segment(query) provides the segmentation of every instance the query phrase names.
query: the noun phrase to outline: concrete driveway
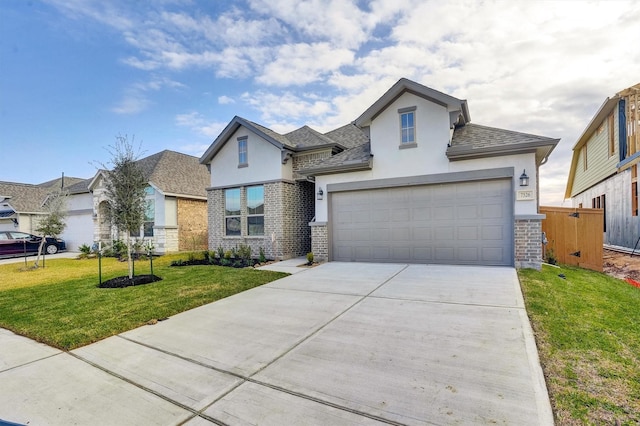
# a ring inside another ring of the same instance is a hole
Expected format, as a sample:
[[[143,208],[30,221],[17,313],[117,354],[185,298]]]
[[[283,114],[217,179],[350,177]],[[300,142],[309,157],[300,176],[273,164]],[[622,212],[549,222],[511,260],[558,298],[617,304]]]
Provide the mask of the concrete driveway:
[[[328,263],[231,297],[67,353],[63,353],[0,329],[0,419],[25,424],[145,424],[190,425],[231,424],[235,425],[472,424],[553,425],[550,404],[514,268],[384,264]]]

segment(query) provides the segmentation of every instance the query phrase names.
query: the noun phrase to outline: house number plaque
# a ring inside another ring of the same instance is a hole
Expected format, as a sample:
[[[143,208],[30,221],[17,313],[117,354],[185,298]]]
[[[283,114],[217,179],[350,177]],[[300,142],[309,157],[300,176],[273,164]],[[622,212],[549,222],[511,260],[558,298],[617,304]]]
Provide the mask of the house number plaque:
[[[535,200],[534,191],[532,190],[517,190],[516,193],[516,201]]]

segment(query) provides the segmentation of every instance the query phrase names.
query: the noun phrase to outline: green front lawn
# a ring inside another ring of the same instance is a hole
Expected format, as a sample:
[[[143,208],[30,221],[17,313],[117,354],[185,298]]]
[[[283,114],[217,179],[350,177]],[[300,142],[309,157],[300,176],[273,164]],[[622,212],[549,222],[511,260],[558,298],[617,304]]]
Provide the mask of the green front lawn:
[[[542,271],[520,270],[519,275],[524,294],[527,311],[531,320],[556,419],[557,425],[598,424],[640,425],[640,290],[622,281],[597,272],[566,266],[559,269],[544,265]],[[558,274],[564,274],[566,279],[561,278]]]
[[[272,281],[288,275],[283,273],[256,270],[252,268],[237,269],[225,267],[207,266],[170,267],[170,261],[177,259],[186,259],[187,254],[171,255],[154,260],[154,274],[164,279],[151,284],[117,289],[98,289],[98,259],[79,260],[71,259],[47,260],[45,269],[24,270],[24,263],[0,265],[0,326],[31,338],[62,349],[73,349],[134,328],[153,320],[162,319]],[[103,258],[103,280],[127,274],[127,264],[111,258]],[[136,262],[136,274],[149,274],[149,262]]]

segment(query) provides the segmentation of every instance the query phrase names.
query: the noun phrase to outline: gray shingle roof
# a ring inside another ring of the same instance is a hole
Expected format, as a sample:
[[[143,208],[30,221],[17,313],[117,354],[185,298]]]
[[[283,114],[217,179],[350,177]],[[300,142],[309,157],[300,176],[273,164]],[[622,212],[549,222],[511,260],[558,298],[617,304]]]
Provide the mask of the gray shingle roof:
[[[270,129],[252,121],[244,119],[244,120],[252,125],[258,130],[274,139],[283,145],[293,148],[295,148],[295,143],[291,141],[284,135],[278,133]]]
[[[38,186],[38,185],[18,183],[8,182],[0,182],[0,196],[9,196],[12,197],[4,201],[13,207],[15,211],[20,213],[43,212],[42,204],[47,196],[51,191],[50,188]]]
[[[206,189],[210,184],[210,175],[205,165],[199,164],[199,158],[169,150],[165,150],[139,160],[137,162],[142,169],[146,179],[164,193],[167,194],[202,197],[206,197]]]
[[[351,123],[325,133],[325,136],[348,148],[351,148],[359,146],[369,142],[369,139],[365,133],[358,127],[355,124]]]
[[[36,185],[42,187],[56,189],[61,188],[63,179],[62,177],[58,178]],[[73,185],[85,180],[84,178],[70,177],[64,176],[64,187],[67,188]]]
[[[305,125],[302,127],[286,134],[285,137],[294,144],[296,148],[308,148],[320,146],[335,145],[337,142],[328,137]]]
[[[371,161],[370,143],[368,142],[363,144],[346,150],[333,156],[310,168],[298,172],[304,175],[319,175],[327,173],[333,173],[343,171],[351,171],[369,169],[371,168]]]
[[[456,128],[453,135],[451,145],[447,150],[447,155],[449,159],[466,159],[484,157],[495,155],[505,155],[514,153],[539,150],[544,147],[548,147],[552,150],[559,140],[542,136],[501,129],[468,123],[468,124]]]

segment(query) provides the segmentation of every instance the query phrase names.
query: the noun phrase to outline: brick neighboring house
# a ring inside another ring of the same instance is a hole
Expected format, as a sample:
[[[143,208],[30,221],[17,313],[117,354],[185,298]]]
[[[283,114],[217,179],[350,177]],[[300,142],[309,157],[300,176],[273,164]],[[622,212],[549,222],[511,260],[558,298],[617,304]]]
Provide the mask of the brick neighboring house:
[[[320,260],[498,265],[540,268],[541,261],[541,220],[545,216],[538,214],[538,167],[545,162],[559,140],[535,135],[471,124],[467,101],[458,99],[406,79],[401,79],[352,123],[323,134],[305,126],[284,135],[245,119],[235,116],[199,160],[211,170],[211,186],[208,190],[209,248],[249,244],[256,252],[261,246],[270,258],[286,258],[302,255],[311,249]],[[520,186],[521,169],[528,174],[526,186]]]
[[[574,145],[571,165],[566,188],[565,199],[571,198],[574,207],[599,208],[604,210],[603,242],[609,245],[633,249],[640,238],[640,217],[638,213],[638,177],[640,158],[640,83],[619,92],[605,100]]]
[[[147,198],[148,207],[145,222],[136,237],[152,240],[158,254],[183,250],[198,250],[207,248],[207,204],[206,191],[210,178],[207,168],[199,163],[196,157],[168,150],[165,150],[137,161],[148,183]],[[93,215],[92,226],[92,241],[100,241],[108,243],[119,235],[106,220],[105,210],[106,206],[105,200],[104,171],[98,171],[95,177],[84,183],[87,191],[91,193],[91,203]]]

